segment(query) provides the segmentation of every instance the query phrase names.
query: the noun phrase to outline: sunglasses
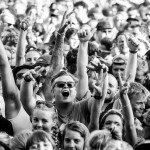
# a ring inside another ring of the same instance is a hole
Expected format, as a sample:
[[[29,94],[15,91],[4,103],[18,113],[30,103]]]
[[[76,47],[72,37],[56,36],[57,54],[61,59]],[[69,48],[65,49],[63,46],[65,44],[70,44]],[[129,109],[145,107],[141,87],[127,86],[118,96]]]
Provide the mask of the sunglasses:
[[[69,88],[71,88],[75,87],[75,82],[67,82],[59,81],[55,83],[54,88],[55,86],[59,88],[64,88],[66,84]]]
[[[16,73],[16,78],[19,79],[23,79],[24,78],[23,74],[24,76],[24,73],[18,73],[17,75]]]

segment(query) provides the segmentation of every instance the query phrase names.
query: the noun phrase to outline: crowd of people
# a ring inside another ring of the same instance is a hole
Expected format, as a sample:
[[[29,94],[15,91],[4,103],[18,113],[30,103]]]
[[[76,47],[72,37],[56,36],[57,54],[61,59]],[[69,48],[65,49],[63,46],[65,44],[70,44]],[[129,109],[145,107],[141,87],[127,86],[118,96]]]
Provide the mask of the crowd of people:
[[[147,150],[150,146],[150,41],[150,0],[143,0],[139,1],[129,0],[47,0],[1,0],[0,3],[0,150],[87,150]]]

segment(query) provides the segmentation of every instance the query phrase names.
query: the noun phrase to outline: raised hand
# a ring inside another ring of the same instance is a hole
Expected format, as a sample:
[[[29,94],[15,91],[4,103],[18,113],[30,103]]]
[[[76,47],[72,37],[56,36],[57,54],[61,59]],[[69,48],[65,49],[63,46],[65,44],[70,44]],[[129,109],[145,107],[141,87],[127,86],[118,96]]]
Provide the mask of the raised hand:
[[[95,75],[96,79],[95,83],[93,83],[94,90],[94,94],[93,94],[95,98],[95,95],[98,99],[98,96],[100,100],[102,96],[103,85],[105,80],[105,79],[108,69],[106,65],[104,64],[100,64],[102,63],[98,62],[97,65],[93,63],[92,62],[90,66],[88,66],[88,69],[92,69],[90,70],[95,71]]]
[[[86,42],[89,41],[95,32],[96,30],[96,28],[92,28],[90,29],[80,30],[78,33],[79,40],[82,42]]]
[[[130,74],[129,76],[124,83],[124,81],[123,81],[121,77],[120,72],[118,72],[118,78],[119,82],[118,80],[120,87],[119,91],[120,89],[120,95],[127,94],[129,88],[129,84],[128,81],[130,78]]]
[[[64,33],[69,29],[67,28],[71,27],[72,23],[69,19],[71,18],[69,18],[70,16],[73,12],[70,12],[68,15],[68,11],[65,11],[64,15],[63,16],[61,24],[59,29],[59,33]]]
[[[20,28],[25,31],[26,30],[27,30],[30,25],[30,19],[28,18],[26,18],[22,20],[20,24]]]
[[[127,35],[125,35],[127,42],[127,44],[129,48],[131,53],[136,53],[138,50],[140,43],[140,41],[135,37]]]

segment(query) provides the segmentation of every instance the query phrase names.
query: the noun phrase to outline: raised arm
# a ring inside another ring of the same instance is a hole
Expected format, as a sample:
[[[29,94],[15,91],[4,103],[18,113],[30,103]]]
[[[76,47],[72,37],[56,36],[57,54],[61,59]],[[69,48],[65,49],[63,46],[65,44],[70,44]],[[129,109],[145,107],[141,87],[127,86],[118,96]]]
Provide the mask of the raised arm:
[[[80,41],[80,42],[77,58],[77,73],[79,81],[78,80],[77,89],[77,99],[79,99],[79,100],[83,98],[87,92],[89,88],[88,85],[88,77],[87,73],[88,57],[88,43],[91,38],[92,37],[94,32],[95,32],[95,29],[91,30],[90,29],[88,30],[81,30],[78,34]]]
[[[99,70],[101,71],[99,71],[97,80],[95,84],[94,85],[94,89],[95,87],[94,91],[92,104],[91,111],[90,122],[88,127],[90,132],[95,131],[93,130],[98,130],[99,128],[99,120],[101,112],[102,107],[104,103],[107,92],[108,84],[108,76],[107,71],[108,71],[105,65],[103,64],[104,65],[99,65]],[[90,101],[89,102],[90,104]]]
[[[139,46],[139,41],[134,37],[126,37],[127,43],[130,50],[129,53],[129,58],[127,63],[126,76],[126,80],[130,75],[130,78],[128,82],[131,83],[129,82],[134,82],[136,73],[137,63],[137,53]]]
[[[25,55],[26,43],[26,39],[27,31],[29,24],[28,19],[27,18],[23,20],[20,25],[20,32],[17,46],[16,59],[16,66],[20,66],[24,64],[25,64]]]
[[[20,101],[19,100],[19,91],[17,87],[16,86],[13,75],[10,65],[8,60],[7,55],[5,50],[1,39],[1,35],[3,30],[4,25],[2,21],[0,24],[0,69],[2,81],[2,85],[3,95],[5,103],[5,114],[7,119],[11,119],[17,116],[18,112],[20,111],[21,105]]]
[[[134,121],[134,117],[132,109],[129,98],[128,97],[127,92],[129,87],[129,83],[127,82],[126,81],[123,85],[122,82],[122,80],[119,74],[119,81],[121,86],[120,87],[120,97],[122,106],[123,114],[125,122],[125,140],[130,144],[133,146],[137,143],[137,135],[135,126]]]

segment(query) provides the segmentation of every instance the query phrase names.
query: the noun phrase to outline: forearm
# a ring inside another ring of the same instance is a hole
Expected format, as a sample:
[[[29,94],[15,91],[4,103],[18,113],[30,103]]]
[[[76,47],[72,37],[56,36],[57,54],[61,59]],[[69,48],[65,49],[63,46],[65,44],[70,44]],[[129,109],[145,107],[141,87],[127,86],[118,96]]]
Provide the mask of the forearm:
[[[105,99],[106,95],[107,95],[108,83],[108,76],[106,76],[104,83],[102,92],[102,96],[101,99],[94,98],[92,105],[91,112],[90,121],[89,128],[90,132],[95,131],[93,130],[99,129],[99,120],[101,112]]]
[[[129,83],[131,82],[134,82],[136,73],[137,63],[137,53],[131,53],[130,51],[129,55],[128,64],[127,62],[126,76],[126,80],[129,76],[130,74]]]
[[[129,98],[128,98],[127,94],[121,94],[121,100],[123,112],[125,122],[126,134],[126,139],[132,146],[136,144],[137,140],[137,136],[136,129],[134,123],[134,117],[132,109]]]
[[[50,66],[50,70],[48,74],[48,75],[51,79],[51,76],[57,74],[60,70],[61,68],[62,70],[63,62],[62,64],[63,56],[63,52],[62,48],[63,49],[64,40],[64,36],[63,32],[62,34],[60,34],[58,32],[57,37],[54,50],[52,54],[52,56]]]
[[[17,47],[16,58],[16,66],[19,66],[24,64],[25,62],[25,56],[26,44],[26,40],[27,30],[23,31],[25,30],[20,29],[20,33]]]
[[[87,51],[88,47],[88,42],[81,42],[80,44],[78,53],[77,58],[77,73],[79,81],[77,87],[77,97],[78,99],[82,99],[82,98],[88,90],[88,78],[87,71],[88,59],[88,55]]]
[[[36,102],[33,96],[33,86],[34,82],[33,84],[34,81],[27,82],[24,80],[23,80],[20,91],[20,99],[24,108],[29,115],[31,115],[34,107],[36,106]]]

